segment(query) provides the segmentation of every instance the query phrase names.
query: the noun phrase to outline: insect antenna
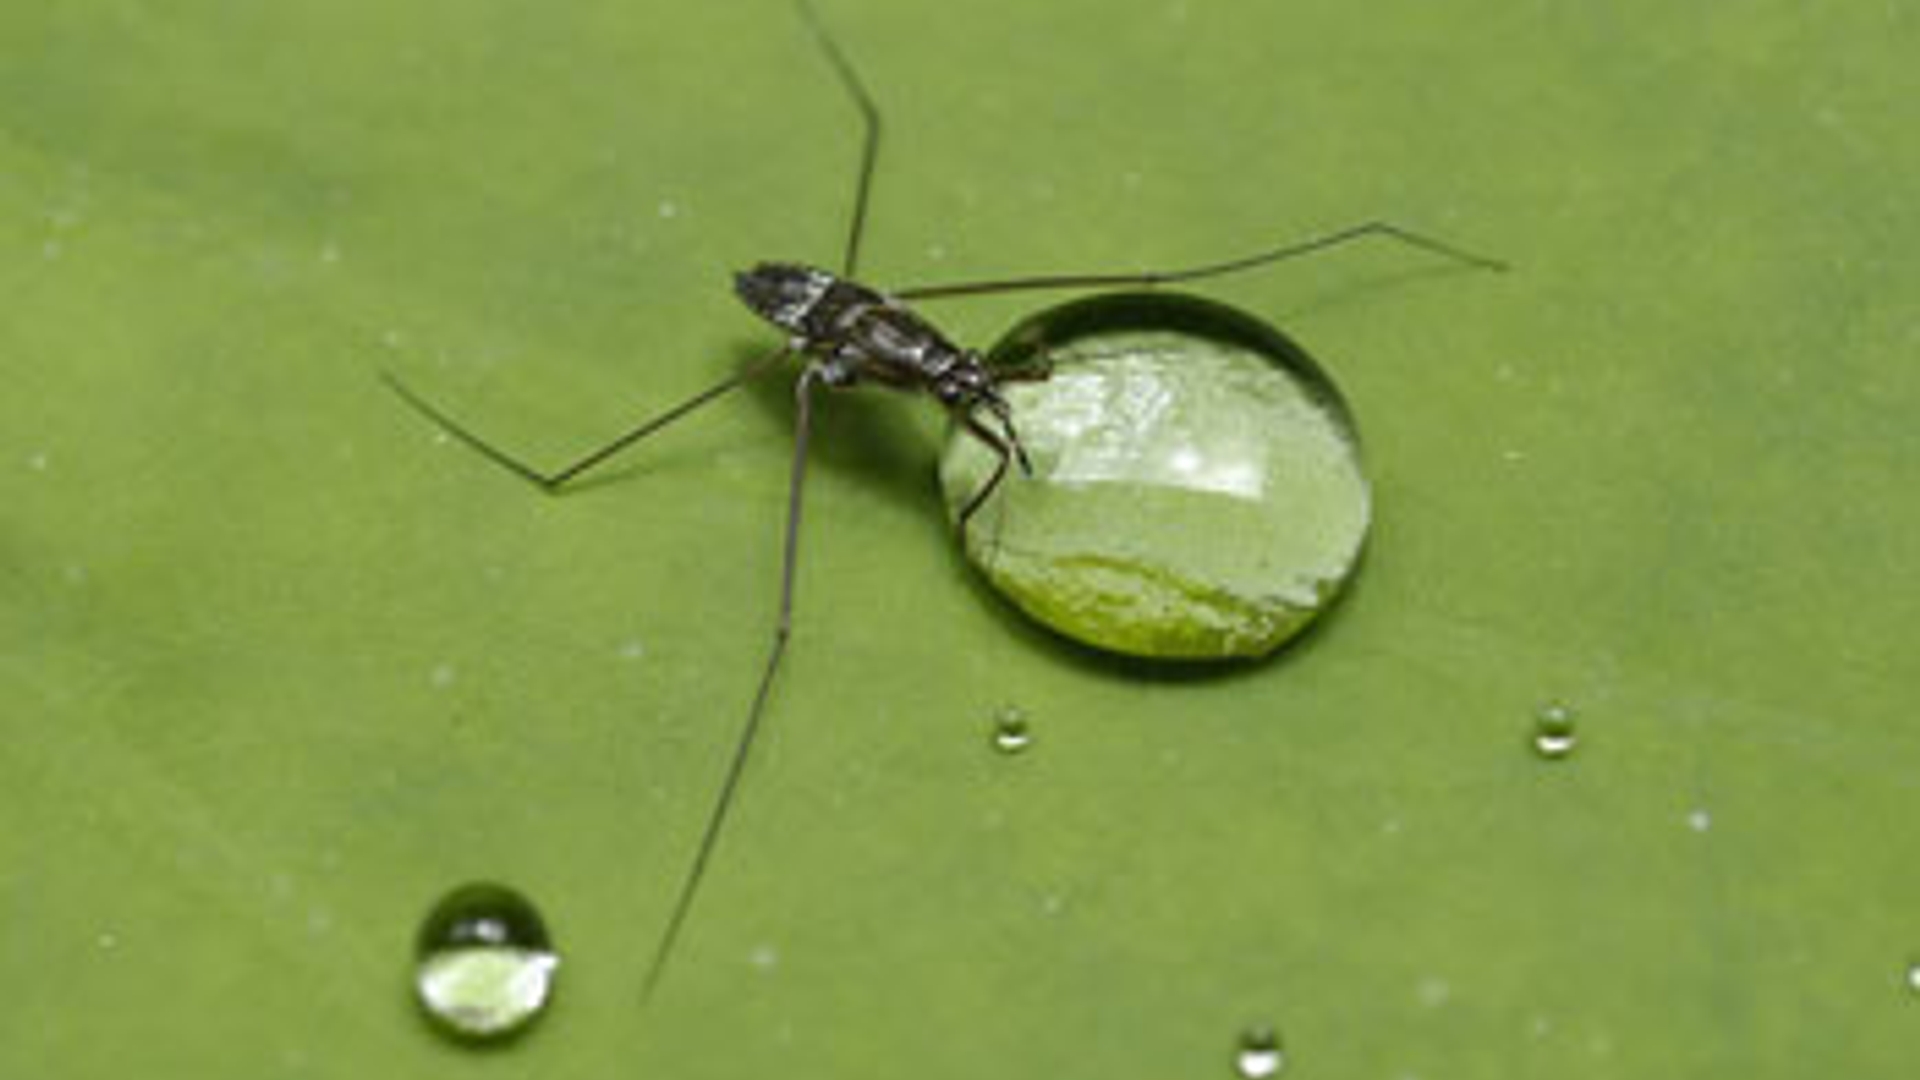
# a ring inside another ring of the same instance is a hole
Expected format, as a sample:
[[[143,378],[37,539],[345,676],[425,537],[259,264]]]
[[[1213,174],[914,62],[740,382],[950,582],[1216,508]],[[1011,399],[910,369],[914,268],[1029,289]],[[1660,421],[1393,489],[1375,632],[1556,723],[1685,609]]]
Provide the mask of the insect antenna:
[[[1230,260],[1177,269],[1116,273],[1080,273],[1044,275],[928,285],[893,290],[894,297],[916,300],[1034,290],[1163,285],[1224,276],[1331,249],[1365,238],[1385,238],[1447,258],[1470,267],[1500,272],[1510,268],[1504,261],[1472,253],[1441,240],[1383,221],[1372,221]]]

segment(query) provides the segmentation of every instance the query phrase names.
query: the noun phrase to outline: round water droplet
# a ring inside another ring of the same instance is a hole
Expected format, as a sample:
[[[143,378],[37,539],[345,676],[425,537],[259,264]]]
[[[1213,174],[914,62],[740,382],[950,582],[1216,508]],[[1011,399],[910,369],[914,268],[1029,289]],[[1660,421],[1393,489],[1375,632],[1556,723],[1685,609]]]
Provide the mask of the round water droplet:
[[[1242,1036],[1235,1060],[1235,1068],[1238,1076],[1252,1080],[1276,1076],[1284,1069],[1286,1060],[1277,1034],[1270,1028],[1254,1028],[1247,1031]]]
[[[1916,960],[1910,964],[1906,973],[1906,981],[1908,988],[1916,993],[1920,993],[1920,960]]]
[[[1024,711],[1015,706],[1008,706],[998,711],[995,718],[994,747],[1005,754],[1017,754],[1031,746],[1032,737]]]
[[[1017,326],[990,353],[989,363],[1001,373],[1050,368],[1046,380],[1007,379],[1001,387],[1035,471],[1030,479],[1015,469],[969,522],[966,552],[992,583],[1028,615],[1068,637],[1110,651],[1155,658],[1216,659],[1265,655],[1305,627],[1334,598],[1355,565],[1370,523],[1370,496],[1349,414],[1331,382],[1307,354],[1273,327],[1230,307],[1175,293],[1101,295],[1042,312]],[[957,424],[941,457],[941,480],[950,517],[957,515],[991,475],[998,457]]]
[[[1573,754],[1578,742],[1575,727],[1575,718],[1572,710],[1563,704],[1552,703],[1542,707],[1536,714],[1533,746],[1539,756],[1547,760],[1561,760]]]
[[[522,895],[503,886],[478,882],[453,890],[436,905],[422,926],[418,936],[414,988],[425,1011],[448,1032],[464,1038],[487,1041],[515,1034],[539,1016],[549,1001],[558,960],[539,914]]]

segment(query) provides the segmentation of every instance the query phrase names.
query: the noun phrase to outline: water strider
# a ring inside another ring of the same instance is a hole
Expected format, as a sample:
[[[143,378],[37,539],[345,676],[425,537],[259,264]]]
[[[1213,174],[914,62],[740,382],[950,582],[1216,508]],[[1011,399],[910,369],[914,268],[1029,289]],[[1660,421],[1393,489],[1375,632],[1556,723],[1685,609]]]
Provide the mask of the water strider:
[[[387,373],[382,378],[409,406],[492,461],[551,494],[664,427],[795,357],[804,358],[795,387],[796,418],[777,613],[770,650],[708,820],[645,976],[644,993],[650,998],[670,959],[731,808],[790,635],[806,462],[816,389],[844,390],[868,383],[930,395],[998,460],[955,519],[961,532],[1014,465],[1031,470],[1001,384],[1018,379],[1046,378],[1045,366],[1010,372],[992,370],[978,351],[955,344],[907,302],[1024,291],[1156,286],[1234,274],[1368,238],[1390,239],[1473,267],[1500,271],[1505,265],[1385,221],[1371,221],[1231,259],[1178,269],[1112,273],[1070,273],[933,284],[881,291],[855,280],[881,133],[881,115],[858,72],[806,0],[796,4],[811,35],[860,115],[863,128],[850,221],[838,272],[800,262],[765,261],[735,276],[734,290],[748,308],[786,335],[780,346],[728,377],[557,469],[542,471],[484,440]]]

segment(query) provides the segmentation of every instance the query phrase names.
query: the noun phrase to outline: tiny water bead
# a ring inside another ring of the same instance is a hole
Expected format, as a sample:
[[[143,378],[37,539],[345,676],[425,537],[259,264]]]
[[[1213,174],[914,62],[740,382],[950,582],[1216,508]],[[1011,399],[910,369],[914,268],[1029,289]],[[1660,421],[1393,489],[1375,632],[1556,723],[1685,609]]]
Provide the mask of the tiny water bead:
[[[1070,638],[1110,651],[1145,657],[1192,660],[1263,656],[1297,633],[1332,601],[1356,565],[1371,519],[1370,493],[1350,416],[1335,387],[1307,354],[1273,327],[1233,308],[1177,293],[1128,293],[1089,298],[1041,312],[1015,327],[988,355],[999,373],[1049,367],[1046,380],[1009,379],[1002,387],[1035,469],[1032,478],[1013,475],[974,516],[966,537],[967,554],[992,584],[1025,613]],[[942,456],[940,475],[949,515],[955,517],[995,466],[995,454],[956,426]]]
[[[418,932],[414,988],[424,1011],[449,1033],[471,1040],[494,1040],[517,1033],[537,1018],[548,1004],[558,960],[540,915],[528,900],[513,890],[496,884],[474,883],[453,890],[437,903]]]
[[[1285,1068],[1285,1057],[1277,1034],[1272,1028],[1252,1028],[1243,1033],[1235,1059],[1235,1070],[1237,1075],[1248,1080],[1277,1076]]]
[[[1909,990],[1920,995],[1920,959],[1915,959],[1908,967],[1906,973],[1906,984]]]
[[[1017,707],[1010,706],[1001,709],[995,714],[994,748],[1005,754],[1018,754],[1031,746],[1032,738],[1025,712]]]
[[[1537,754],[1545,760],[1560,760],[1572,755],[1578,744],[1574,712],[1566,706],[1558,703],[1551,703],[1540,708],[1535,715],[1535,725],[1532,743]]]

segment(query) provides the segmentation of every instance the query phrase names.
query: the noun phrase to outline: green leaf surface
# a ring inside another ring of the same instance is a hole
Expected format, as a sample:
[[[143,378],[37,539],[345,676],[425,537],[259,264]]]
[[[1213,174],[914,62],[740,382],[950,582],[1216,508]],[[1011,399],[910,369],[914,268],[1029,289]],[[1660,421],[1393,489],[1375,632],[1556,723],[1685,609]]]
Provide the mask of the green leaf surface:
[[[640,977],[717,787],[772,627],[792,411],[782,380],[708,412],[565,498],[546,498],[433,432],[378,383],[391,370],[502,444],[555,464],[730,371],[771,339],[729,294],[727,273],[759,258],[835,259],[849,202],[857,119],[789,5],[322,0],[16,3],[0,6],[0,957],[0,1076],[1225,1077],[1242,1029],[1274,1024],[1295,1077],[1897,1076],[1920,1060],[1920,999],[1904,983],[1920,941],[1920,731],[1911,720],[1919,519],[1917,14],[1907,5],[1125,1],[821,3],[888,116],[865,271],[877,284],[1206,261],[1384,216],[1514,260],[1500,279],[1380,245],[1223,282],[1206,293],[1281,324],[1333,373],[1365,432],[1378,512],[1366,564],[1336,613],[1273,662],[1204,677],[1095,658],[1026,623],[978,581],[951,540],[932,477],[941,418],[923,402],[864,392],[822,406],[793,648],[740,802],[668,979],[643,1012]],[[564,957],[553,1015],[498,1053],[437,1038],[407,998],[411,936],[442,891],[475,877],[507,881],[537,899]],[[1041,297],[929,305],[958,340],[985,345]],[[1552,699],[1578,710],[1580,752],[1548,764],[1527,749],[1534,709]],[[1011,703],[1030,718],[1031,749],[993,753],[993,715]]]

